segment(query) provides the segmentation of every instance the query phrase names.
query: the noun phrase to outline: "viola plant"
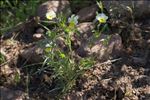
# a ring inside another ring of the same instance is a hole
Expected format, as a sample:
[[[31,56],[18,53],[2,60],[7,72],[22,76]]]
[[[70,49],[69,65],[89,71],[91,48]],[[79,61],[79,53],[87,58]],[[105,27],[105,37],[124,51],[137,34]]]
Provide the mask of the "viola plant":
[[[49,11],[51,12],[46,13],[45,17],[46,15],[47,20],[52,21],[50,20],[56,19],[55,25],[52,27],[48,27],[44,25],[43,25],[46,30],[47,30],[46,35],[47,33],[47,44],[45,48],[46,56],[45,54],[46,61],[45,61],[48,66],[54,71],[54,78],[56,82],[56,90],[60,90],[61,91],[60,94],[65,93],[72,88],[75,84],[76,78],[77,78],[86,70],[92,67],[94,64],[95,63],[94,58],[86,57],[88,58],[82,58],[77,62],[76,63],[76,58],[74,57],[75,53],[73,49],[72,51],[72,43],[71,38],[73,35],[78,33],[77,27],[79,17],[74,14],[73,14],[68,18],[66,18],[62,13],[55,15],[57,14],[53,11]],[[103,7],[102,3],[97,3],[100,9],[101,9],[101,13],[99,13],[97,12],[96,18],[95,18],[98,23],[98,27],[100,27],[100,31],[99,29],[95,31],[95,34],[99,34],[96,36],[100,36],[100,32],[101,33],[106,30],[108,17],[104,12],[103,14]],[[59,38],[63,38],[63,41],[60,42],[64,42],[67,49],[67,51],[62,50],[57,44],[57,39]],[[51,25],[51,23],[47,23],[50,25]]]
[[[71,37],[78,32],[76,27],[78,23],[78,19],[79,17],[74,14],[67,18],[62,14],[58,14],[58,16],[53,12],[49,12],[45,15],[47,19],[48,20],[52,20],[55,18],[56,23],[55,24],[53,27],[49,27],[45,25],[43,24],[45,23],[39,23],[47,30],[46,35],[47,35],[46,40],[47,41],[45,47],[45,61],[48,67],[44,68],[45,69],[51,68],[54,72],[54,75],[53,75],[56,82],[56,89],[54,90],[60,91],[60,95],[64,94],[65,93],[72,88],[75,84],[76,79],[87,69],[91,67],[93,67],[92,66],[94,62],[95,61],[90,58],[82,58],[78,63],[74,57],[74,51],[72,50],[72,46]],[[63,41],[68,49],[65,51],[57,45],[57,39],[59,38],[63,38],[64,41]],[[48,23],[49,25],[52,23]],[[54,92],[52,91],[50,90],[50,92]]]
[[[65,17],[62,13],[58,14],[57,14],[53,11],[49,11],[51,12],[46,13],[45,17],[47,18],[48,22],[44,21],[43,21],[39,24],[41,25],[47,30],[46,35],[46,42],[47,40],[45,47],[45,59],[44,64],[48,65],[44,68],[42,69],[46,69],[50,68],[52,69],[54,73],[53,76],[56,83],[56,86],[54,90],[50,90],[50,92],[56,91],[60,91],[60,96],[65,93],[73,87],[77,78],[85,72],[83,71],[85,71],[93,66],[95,62],[94,60],[94,56],[92,59],[91,57],[81,58],[77,60],[75,57],[75,52],[72,48],[72,39],[71,41],[72,36],[79,33],[77,29],[78,21],[79,17],[74,14],[73,14],[68,18]],[[107,25],[108,16],[103,13],[103,8],[102,4],[99,3],[99,6],[102,12],[101,13],[97,13],[96,18],[96,22],[97,20],[99,27],[102,29],[95,31],[95,34],[98,34],[99,37],[100,35],[100,33],[104,31]],[[57,43],[58,38],[63,38],[61,42],[65,45],[67,49],[65,50],[61,49]],[[43,22],[47,22],[46,23],[45,26]],[[51,23],[53,20],[55,23]]]
[[[78,16],[77,16],[73,14],[74,15],[70,15],[72,16],[68,18],[68,24],[65,30],[66,30],[67,34],[66,39],[66,44],[68,44],[70,50],[72,53],[71,44],[71,36],[75,33],[77,33],[76,25],[78,24]]]
[[[96,19],[99,23],[100,24],[106,24],[107,20],[108,20],[108,16],[104,13],[104,10],[103,5],[101,1],[99,3],[97,0],[97,4],[101,11],[101,13],[96,12],[97,16],[96,14]]]

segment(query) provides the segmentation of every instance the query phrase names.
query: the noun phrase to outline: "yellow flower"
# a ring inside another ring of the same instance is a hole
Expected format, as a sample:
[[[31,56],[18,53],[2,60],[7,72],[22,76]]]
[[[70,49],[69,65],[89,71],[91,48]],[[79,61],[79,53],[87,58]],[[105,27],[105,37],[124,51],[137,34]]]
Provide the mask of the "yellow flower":
[[[46,18],[50,20],[53,20],[51,19],[56,18],[56,13],[54,11],[50,11],[46,13]]]
[[[101,13],[97,15],[96,18],[100,23],[106,23],[106,22],[108,18],[108,16],[107,16],[103,13]]]

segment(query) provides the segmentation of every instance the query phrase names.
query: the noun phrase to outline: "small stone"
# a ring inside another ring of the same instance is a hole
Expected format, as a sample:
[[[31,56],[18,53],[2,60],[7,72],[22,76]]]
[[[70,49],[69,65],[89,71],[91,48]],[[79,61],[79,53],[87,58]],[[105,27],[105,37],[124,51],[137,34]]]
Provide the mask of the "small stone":
[[[46,31],[42,28],[38,28],[36,31],[36,33],[44,33]]]
[[[123,47],[122,40],[121,36],[117,34],[115,34],[111,36],[109,43],[109,45],[114,44],[114,45],[111,55],[113,58],[116,58],[121,56]]]
[[[86,7],[80,10],[77,14],[79,17],[79,21],[81,22],[85,22],[92,21],[96,16],[96,12],[98,9],[97,5],[91,5],[93,6]]]
[[[43,39],[44,39],[44,35],[40,33],[37,33],[33,34],[33,39],[36,41]]]

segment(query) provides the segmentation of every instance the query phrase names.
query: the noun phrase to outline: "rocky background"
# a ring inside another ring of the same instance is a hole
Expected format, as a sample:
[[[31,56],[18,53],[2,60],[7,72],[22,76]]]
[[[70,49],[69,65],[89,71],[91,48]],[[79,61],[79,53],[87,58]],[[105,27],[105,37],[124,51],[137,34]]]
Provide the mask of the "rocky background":
[[[114,0],[110,1],[103,1],[106,12],[110,16],[109,22],[111,29],[108,33],[102,33],[100,38],[94,43],[92,47],[89,47],[87,41],[91,38],[93,34],[92,30],[93,30],[95,26],[93,20],[95,19],[96,13],[99,9],[96,4],[96,1],[83,1],[83,3],[79,5],[71,5],[73,4],[71,0],[65,0],[53,1],[49,0],[49,1],[43,3],[37,8],[37,12],[35,16],[39,16],[39,18],[45,20],[45,15],[48,11],[53,10],[57,13],[63,12],[68,18],[71,14],[75,14],[79,16],[79,23],[76,28],[80,31],[81,35],[80,37],[72,37],[73,47],[76,53],[80,57],[89,57],[96,56],[95,60],[99,62],[88,70],[80,77],[76,81],[76,86],[60,99],[69,100],[134,100],[150,100],[150,1],[146,0],[132,1],[118,1]],[[28,21],[15,27],[11,30],[3,35],[0,42],[1,46],[1,54],[3,54],[7,62],[1,63],[0,68],[0,95],[1,100],[48,100],[55,99],[55,96],[57,96],[57,92],[52,93],[48,92],[53,89],[55,84],[51,78],[51,74],[43,73],[40,75],[32,75],[29,84],[29,90],[26,89],[26,80],[30,77],[26,74],[28,70],[35,69],[41,67],[41,62],[44,62],[43,55],[44,57],[43,49],[36,43],[40,41],[44,41],[44,38],[46,30],[39,26],[33,18],[29,18]],[[100,41],[110,35],[112,35],[107,46]],[[62,38],[58,39],[58,44],[62,49],[65,48]],[[21,81],[16,84],[16,79],[20,77]],[[131,15],[131,10],[127,7],[134,7]],[[35,66],[23,67],[32,64],[36,64]],[[134,16],[134,23],[132,18],[132,14]],[[27,95],[27,90],[30,93]]]

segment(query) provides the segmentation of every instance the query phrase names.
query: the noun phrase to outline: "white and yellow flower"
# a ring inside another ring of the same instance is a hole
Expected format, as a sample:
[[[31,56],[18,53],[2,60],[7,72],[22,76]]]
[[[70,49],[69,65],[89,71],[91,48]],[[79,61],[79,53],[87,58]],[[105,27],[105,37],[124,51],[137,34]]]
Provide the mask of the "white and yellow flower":
[[[96,18],[100,23],[106,23],[106,22],[108,18],[108,16],[107,16],[103,13],[101,13],[97,15]]]
[[[56,19],[56,13],[54,11],[50,11],[46,13],[46,18],[50,20],[54,19],[55,17]]]
[[[79,17],[74,15],[74,13],[72,16],[68,18],[69,27],[73,27],[78,24],[78,19]]]

